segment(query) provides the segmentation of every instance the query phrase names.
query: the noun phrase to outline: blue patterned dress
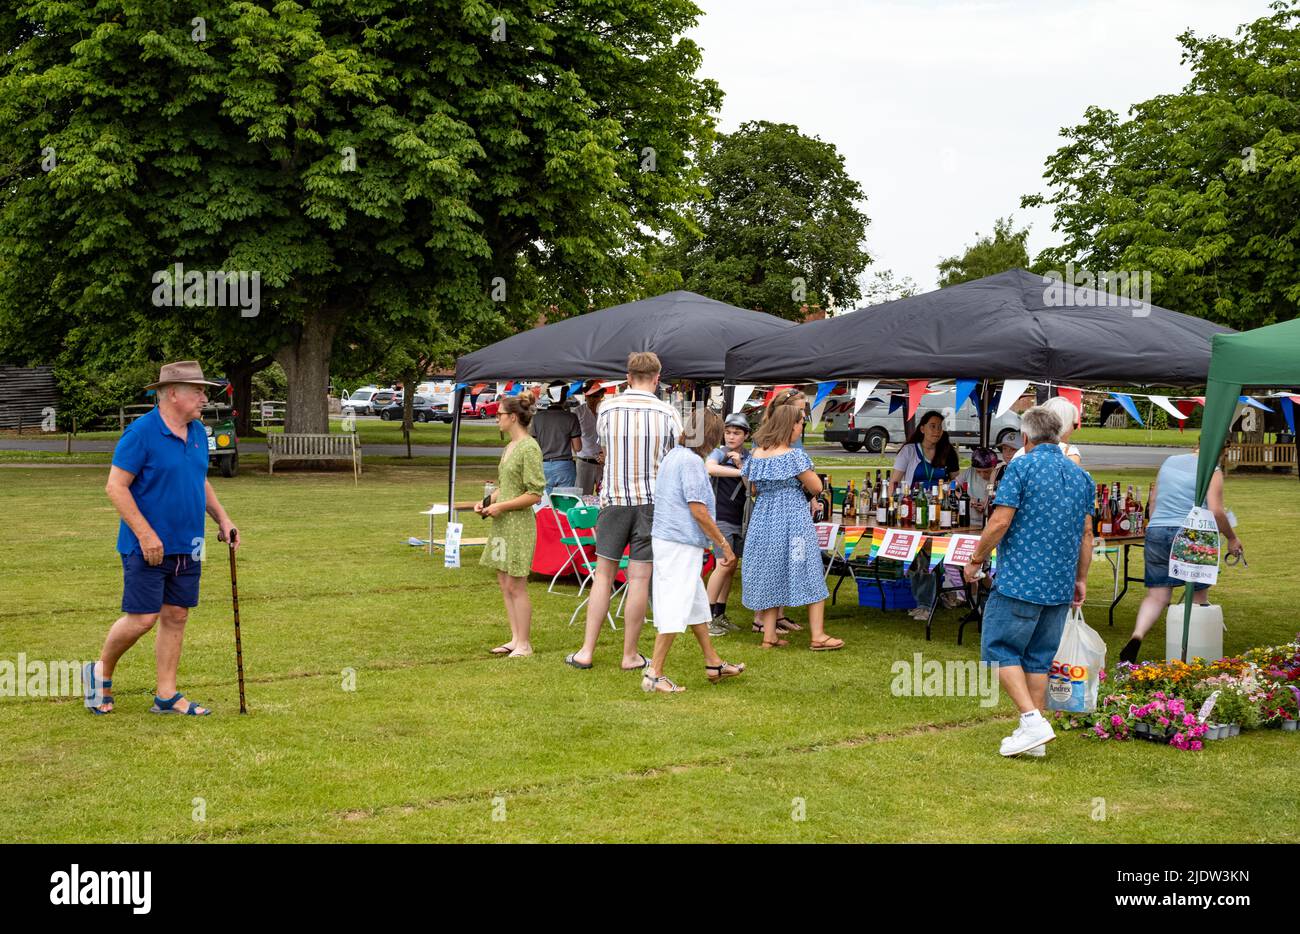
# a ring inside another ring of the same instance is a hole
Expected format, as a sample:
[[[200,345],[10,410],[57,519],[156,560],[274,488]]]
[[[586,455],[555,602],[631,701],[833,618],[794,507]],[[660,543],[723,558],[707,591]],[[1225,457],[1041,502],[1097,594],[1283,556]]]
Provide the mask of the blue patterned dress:
[[[751,456],[742,469],[742,475],[754,485],[757,493],[745,540],[745,556],[742,565],[742,603],[747,609],[760,610],[781,606],[803,606],[826,599],[828,595],[820,551],[808,504],[798,475],[814,467],[805,450],[795,449],[784,454],[763,458]]]

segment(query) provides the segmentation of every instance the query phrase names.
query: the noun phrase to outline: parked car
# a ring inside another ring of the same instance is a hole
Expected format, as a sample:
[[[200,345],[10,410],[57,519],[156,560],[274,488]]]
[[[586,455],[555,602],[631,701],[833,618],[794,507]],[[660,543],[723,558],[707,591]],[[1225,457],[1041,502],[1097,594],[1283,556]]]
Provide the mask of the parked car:
[[[824,412],[824,439],[829,442],[839,442],[847,451],[856,452],[863,448],[872,453],[884,453],[887,444],[902,444],[906,441],[904,415],[902,408],[889,413],[890,397],[888,393],[872,395],[857,414],[853,416],[854,398],[852,393],[830,396]],[[955,390],[923,396],[917,414],[934,409],[944,413],[946,427],[954,443],[977,444],[979,436],[979,422],[974,400],[970,399],[954,414]],[[996,447],[1005,436],[1020,430],[1020,416],[1013,412],[994,418],[990,425],[990,443]]]
[[[497,417],[500,404],[495,393],[486,391],[479,394],[472,403],[467,395],[462,407],[462,417],[468,417],[482,419]]]
[[[432,402],[428,397],[416,395],[413,402],[412,411],[412,418],[414,422],[429,422],[435,420],[435,410]],[[400,421],[403,417],[404,399],[400,393],[391,403],[378,411],[382,421]]]
[[[371,404],[372,410],[376,415],[385,407],[391,404],[402,395],[399,391],[387,390],[382,389],[376,391],[371,397]]]
[[[375,414],[373,398],[379,390],[374,387],[362,387],[349,394],[345,390],[341,405],[342,415],[349,416]]]

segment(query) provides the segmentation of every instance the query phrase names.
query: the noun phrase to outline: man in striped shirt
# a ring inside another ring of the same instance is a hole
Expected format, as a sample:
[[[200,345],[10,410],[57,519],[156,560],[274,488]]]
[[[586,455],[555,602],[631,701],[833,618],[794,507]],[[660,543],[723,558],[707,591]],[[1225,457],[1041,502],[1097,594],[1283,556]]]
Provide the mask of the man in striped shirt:
[[[596,541],[597,565],[588,602],[584,643],[580,650],[567,656],[566,663],[583,670],[591,667],[598,637],[608,612],[613,584],[624,549],[630,547],[622,666],[626,671],[644,668],[648,660],[638,652],[638,640],[645,619],[652,568],[653,492],[658,465],[684,429],[676,409],[655,397],[661,369],[659,358],[648,351],[628,355],[628,389],[602,403],[596,426],[605,458]]]

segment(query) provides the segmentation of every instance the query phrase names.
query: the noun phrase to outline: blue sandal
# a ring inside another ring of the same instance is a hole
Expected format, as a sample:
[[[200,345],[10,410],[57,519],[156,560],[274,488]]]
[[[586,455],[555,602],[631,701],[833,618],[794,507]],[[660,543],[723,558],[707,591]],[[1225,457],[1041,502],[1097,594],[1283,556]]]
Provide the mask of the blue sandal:
[[[112,710],[105,711],[98,708],[105,704],[114,704],[112,693],[104,690],[112,687],[111,679],[97,680],[94,671],[96,662],[92,661],[83,665],[82,674],[85,706],[95,715],[108,715]]]
[[[190,702],[188,708],[183,711],[175,709],[175,704],[184,696],[179,692],[169,699],[164,699],[155,694],[154,705],[150,708],[150,712],[161,714],[175,714],[195,716],[205,716],[211,714],[211,710],[204,707],[202,713],[196,712],[203,706],[194,702]]]

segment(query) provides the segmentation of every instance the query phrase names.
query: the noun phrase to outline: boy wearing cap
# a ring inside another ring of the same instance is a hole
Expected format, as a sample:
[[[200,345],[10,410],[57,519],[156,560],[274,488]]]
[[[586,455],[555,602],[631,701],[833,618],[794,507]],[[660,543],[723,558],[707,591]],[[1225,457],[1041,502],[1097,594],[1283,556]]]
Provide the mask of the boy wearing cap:
[[[715,521],[737,558],[742,557],[744,514],[748,496],[741,469],[750,455],[744,444],[750,435],[750,427],[745,415],[734,413],[726,418],[724,425],[724,446],[715,449],[706,460],[706,470],[713,479],[716,500]],[[708,581],[707,591],[713,618],[709,626],[710,635],[717,636],[739,629],[726,617],[725,610],[738,561],[729,567],[718,564]]]

